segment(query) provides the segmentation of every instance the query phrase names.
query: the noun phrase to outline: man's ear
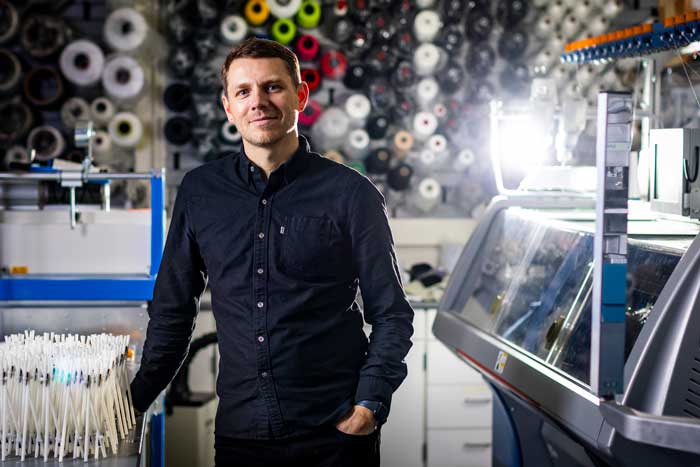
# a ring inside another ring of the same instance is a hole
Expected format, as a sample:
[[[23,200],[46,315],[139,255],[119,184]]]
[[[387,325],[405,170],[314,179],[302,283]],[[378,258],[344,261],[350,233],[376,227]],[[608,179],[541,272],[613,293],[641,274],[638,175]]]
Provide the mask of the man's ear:
[[[303,81],[299,84],[297,90],[298,104],[297,109],[300,113],[304,110],[308,102],[309,96],[310,91],[307,83]]]
[[[233,122],[230,109],[230,104],[226,95],[225,92],[222,92],[221,97],[221,102],[227,116],[228,121],[233,123]]]

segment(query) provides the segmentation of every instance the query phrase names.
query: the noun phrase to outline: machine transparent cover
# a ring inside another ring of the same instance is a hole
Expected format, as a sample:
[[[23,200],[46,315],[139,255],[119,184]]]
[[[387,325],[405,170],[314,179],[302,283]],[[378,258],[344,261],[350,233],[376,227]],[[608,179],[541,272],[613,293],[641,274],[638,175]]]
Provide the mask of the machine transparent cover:
[[[462,284],[469,289],[453,310],[470,323],[505,340],[562,371],[581,383],[589,384],[593,243],[593,231],[590,223],[561,222],[541,217],[530,211],[516,208],[499,211],[492,223],[485,241]],[[685,242],[679,242],[678,248],[668,241],[656,243],[651,239],[628,239],[628,278],[626,348],[626,359],[660,293],[684,251]]]

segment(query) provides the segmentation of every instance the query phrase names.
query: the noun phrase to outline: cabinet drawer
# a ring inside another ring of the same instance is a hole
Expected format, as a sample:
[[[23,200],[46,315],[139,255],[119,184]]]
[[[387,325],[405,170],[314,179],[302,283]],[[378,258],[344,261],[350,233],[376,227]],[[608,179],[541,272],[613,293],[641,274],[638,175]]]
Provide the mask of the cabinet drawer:
[[[462,430],[434,430],[428,430],[427,467],[491,467],[491,430],[468,429]]]
[[[427,420],[428,428],[490,428],[492,424],[492,414],[491,393],[488,386],[444,385],[433,385],[428,385],[428,401]]]
[[[470,367],[467,363],[452,353],[445,345],[438,341],[428,341],[428,364],[427,368],[429,384],[436,383],[459,384],[463,383],[472,384],[484,383],[481,375]]]

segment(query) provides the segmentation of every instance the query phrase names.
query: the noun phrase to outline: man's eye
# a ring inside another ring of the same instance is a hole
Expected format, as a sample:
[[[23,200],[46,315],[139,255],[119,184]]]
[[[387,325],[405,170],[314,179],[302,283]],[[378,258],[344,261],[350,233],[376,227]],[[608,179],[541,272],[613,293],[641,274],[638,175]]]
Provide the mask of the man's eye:
[[[243,97],[248,94],[248,90],[242,89],[237,92],[236,95],[237,96]]]
[[[281,89],[281,87],[279,85],[275,84],[270,84],[272,85],[268,85],[268,90],[273,91],[275,91]]]

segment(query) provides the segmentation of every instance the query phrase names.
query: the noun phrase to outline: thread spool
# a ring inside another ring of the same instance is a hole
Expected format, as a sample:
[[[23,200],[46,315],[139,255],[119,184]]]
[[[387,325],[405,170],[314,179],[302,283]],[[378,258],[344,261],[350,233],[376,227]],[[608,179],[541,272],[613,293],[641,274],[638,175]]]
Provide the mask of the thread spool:
[[[99,83],[105,64],[105,58],[103,53],[99,46],[91,41],[82,39],[70,43],[62,52],[60,58],[60,69],[68,81],[77,86],[88,87]]]
[[[364,23],[368,20],[372,13],[372,5],[370,1],[364,0],[349,0],[348,2],[349,6],[348,10],[355,20],[359,23]]]
[[[465,42],[465,38],[458,24],[451,24],[441,30],[441,32],[437,44],[450,56],[460,53]]]
[[[222,19],[219,29],[219,33],[222,43],[228,46],[233,46],[241,42],[246,38],[248,31],[248,26],[245,20],[240,15],[228,15]]]
[[[398,130],[394,136],[393,141],[393,149],[398,158],[402,158],[412,149],[413,145],[414,139],[411,133],[407,131],[403,130]]]
[[[435,102],[440,92],[440,86],[434,78],[428,77],[430,78],[424,78],[418,82],[416,89],[417,99],[422,108],[429,109]]]
[[[341,79],[345,74],[347,67],[347,60],[344,54],[339,51],[332,50],[322,54],[320,61],[320,66],[322,74],[329,79]]]
[[[248,0],[244,8],[244,17],[248,24],[255,27],[257,26],[261,26],[268,20],[270,13],[269,7],[265,0]]]
[[[328,150],[323,153],[323,157],[324,157],[338,163],[343,164],[345,163],[345,159],[341,152],[340,152],[336,150]]]
[[[494,26],[493,19],[489,13],[487,8],[477,8],[469,12],[465,24],[465,34],[469,41],[473,44],[479,43],[485,41],[489,38]]]
[[[372,47],[372,38],[366,30],[360,25],[355,25],[350,38],[345,44],[344,49],[348,55],[359,59]]]
[[[189,40],[193,33],[193,29],[190,23],[180,14],[176,14],[172,15],[168,15],[166,25],[168,36],[171,39],[177,44],[182,44]]]
[[[63,82],[57,70],[48,66],[39,66],[35,68],[32,68],[26,76],[24,82],[24,94],[28,102],[34,106],[45,108],[51,107],[58,103],[63,96],[64,88]]]
[[[416,76],[413,65],[412,63],[404,60],[399,62],[392,76],[392,81],[395,86],[400,89],[405,89],[410,87],[414,84],[416,80]]]
[[[419,183],[414,196],[413,197],[413,205],[423,212],[427,212],[433,210],[440,203],[442,196],[442,186],[433,178],[425,178],[419,182]]]
[[[456,154],[453,162],[452,167],[456,172],[463,172],[469,169],[473,164],[475,160],[475,156],[473,152],[469,149],[466,148],[461,150]]]
[[[370,140],[369,136],[365,130],[360,128],[353,130],[349,133],[344,145],[344,152],[349,158],[357,160],[365,157],[368,153],[370,148],[369,144]]]
[[[126,7],[115,10],[106,18],[103,31],[103,36],[106,43],[111,49],[117,52],[132,53],[140,50],[149,42],[149,28],[144,16],[135,9]]]
[[[603,34],[610,29],[610,23],[609,19],[604,16],[599,15],[593,18],[588,24],[587,31],[593,36],[598,36]]]
[[[505,34],[502,35],[498,43],[498,51],[499,55],[507,60],[512,61],[518,60],[523,56],[527,49],[529,40],[527,34],[523,31],[519,29],[514,29]]]
[[[538,20],[534,28],[534,33],[537,38],[541,40],[544,40],[550,36],[554,32],[555,28],[552,18],[547,15],[542,15]]]
[[[351,40],[355,27],[354,23],[348,18],[341,17],[330,23],[327,32],[327,36],[331,38],[336,44],[344,44]]]
[[[368,74],[363,64],[359,63],[351,63],[348,67],[345,75],[343,78],[343,84],[349,89],[354,90],[358,90],[364,88],[367,78]]]
[[[426,148],[436,156],[439,161],[444,160],[447,156],[449,147],[447,140],[445,136],[441,134],[433,134],[427,141]]]
[[[209,62],[219,46],[219,44],[215,36],[207,31],[199,31],[194,38],[194,49],[197,55],[197,57],[200,63]]]
[[[349,117],[352,124],[357,125],[364,126],[365,123],[371,112],[371,104],[369,99],[363,94],[356,93],[349,96],[346,101],[344,107],[345,111]]]
[[[19,145],[16,145],[11,147],[6,151],[5,156],[5,165],[9,167],[14,164],[27,164],[31,163],[30,156],[28,152],[24,147]]]
[[[405,191],[410,187],[410,183],[413,172],[413,168],[409,165],[405,163],[401,163],[389,171],[387,175],[387,185],[392,189],[396,191]]]
[[[221,153],[218,141],[216,134],[209,131],[199,129],[201,130],[194,133],[195,157],[204,162],[212,161],[218,159]]]
[[[309,128],[313,126],[320,116],[322,112],[322,108],[320,104],[315,100],[309,100],[304,110],[299,113],[299,124],[304,127]]]
[[[462,17],[465,11],[465,5],[463,0],[447,0],[442,2],[441,11],[441,18],[446,22],[455,22],[459,21]]]
[[[545,48],[551,51],[561,51],[564,47],[567,40],[561,32],[558,32],[551,35],[546,43]]]
[[[35,159],[39,161],[47,161],[60,156],[65,149],[65,140],[63,136],[55,127],[48,125],[41,125],[31,130],[27,138],[27,147],[30,151],[35,149]]]
[[[341,146],[344,142],[350,129],[350,122],[346,113],[337,107],[331,107],[326,109],[312,127],[312,139],[321,150],[335,149]]]
[[[296,43],[296,48],[298,57],[302,61],[313,61],[319,53],[319,44],[317,39],[313,35],[304,34],[299,37]]]
[[[16,55],[7,49],[0,49],[0,70],[3,70],[0,74],[0,94],[6,94],[11,92],[17,88],[19,84],[21,76],[21,64]]]
[[[61,119],[64,127],[71,129],[75,128],[76,123],[81,120],[90,120],[90,107],[87,101],[80,97],[72,97],[65,101],[61,108]]]
[[[306,82],[309,88],[310,92],[316,91],[320,86],[322,81],[321,76],[318,70],[314,68],[303,68],[300,73],[302,81]]]
[[[396,25],[383,16],[378,16],[375,17],[368,20],[366,26],[375,43],[382,45],[389,45],[396,34]]]
[[[192,96],[190,87],[181,83],[173,83],[168,86],[164,92],[163,99],[165,105],[167,109],[173,112],[183,112],[188,110],[192,105]]]
[[[577,34],[581,28],[581,24],[578,18],[574,14],[570,14],[565,16],[562,23],[561,28],[562,34],[567,38],[574,38]]]
[[[220,15],[219,7],[216,0],[196,0],[195,4],[198,22],[200,27],[204,27],[207,28],[213,26],[216,22]]]
[[[527,0],[502,0],[498,3],[496,16],[501,24],[505,28],[509,29],[521,23],[525,18],[529,10],[529,5]]]
[[[565,14],[568,9],[564,2],[561,0],[555,0],[550,2],[547,10],[547,14],[551,19],[554,24],[559,24],[563,19]]]
[[[367,132],[371,139],[379,139],[384,138],[387,132],[390,123],[388,118],[384,115],[373,115],[368,121],[366,127]]]
[[[295,14],[300,8],[302,4],[302,0],[267,0],[267,4],[269,8],[272,15],[278,18],[292,18]]]
[[[19,16],[15,7],[8,0],[2,0],[0,3],[0,44],[4,44],[12,40],[19,28]]]
[[[419,140],[427,140],[437,129],[438,124],[437,119],[432,113],[426,112],[419,112],[414,116],[413,123],[413,133],[415,138]]]
[[[130,112],[118,112],[108,124],[108,131],[112,141],[116,145],[125,148],[133,148],[137,146],[143,135],[143,127],[141,122],[136,115]]]
[[[167,119],[164,129],[164,135],[167,142],[173,145],[177,145],[178,146],[186,144],[190,142],[192,138],[192,123],[189,118],[181,116],[177,116]]]
[[[610,20],[616,17],[623,10],[624,6],[623,2],[619,0],[611,0],[604,3],[602,7],[602,12],[605,17]]]
[[[0,126],[0,143],[4,144],[8,144],[24,136],[30,128],[33,122],[33,116],[29,107],[18,98],[10,100],[0,101],[0,113],[3,117],[3,122]]]
[[[188,46],[179,46],[172,49],[169,55],[167,63],[168,64],[168,68],[175,78],[187,78],[191,75],[197,61],[194,50]]]
[[[462,67],[458,64],[453,62],[448,64],[444,70],[437,76],[440,90],[443,93],[449,95],[456,93],[460,89],[461,89],[465,80],[465,74]]]
[[[314,0],[303,0],[301,7],[298,10],[296,16],[296,21],[299,26],[304,29],[312,29],[317,27],[321,20],[322,13],[320,4]]]
[[[526,65],[519,63],[513,63],[508,65],[501,73],[500,78],[500,83],[503,90],[514,95],[524,95],[528,92],[530,85],[530,71]]]
[[[132,101],[140,95],[144,88],[145,84],[145,78],[143,69],[135,59],[126,55],[118,55],[109,59],[105,66],[102,78],[102,84],[106,94],[114,101],[125,103]]]
[[[366,66],[373,75],[386,75],[396,68],[397,58],[390,45],[384,44],[373,47],[365,56],[365,62]]]
[[[433,10],[424,10],[415,15],[413,26],[414,35],[419,42],[433,42],[442,28],[442,22],[438,13]]]
[[[580,0],[573,6],[573,14],[579,18],[588,18],[594,9],[594,4],[589,0]]]
[[[228,145],[232,145],[236,146],[240,144],[242,140],[242,136],[239,130],[233,122],[225,121],[221,126],[219,134],[222,144]]]
[[[439,69],[442,57],[439,48],[433,44],[425,43],[419,46],[415,51],[413,59],[414,69],[418,76],[427,76],[436,73]]]
[[[271,29],[271,35],[274,40],[284,45],[287,45],[293,41],[296,35],[296,26],[292,20],[285,18],[279,18],[273,22]]]
[[[369,85],[368,93],[372,107],[375,111],[386,114],[392,112],[395,108],[397,101],[397,97],[390,86],[387,80],[383,78],[374,78]]]
[[[108,159],[112,152],[112,148],[111,139],[109,135],[106,131],[102,130],[97,130],[93,138],[93,156],[96,162],[100,165],[104,165],[106,159]]]
[[[495,53],[489,45],[485,44],[480,44],[479,46],[473,47],[468,51],[465,62],[466,69],[471,76],[476,78],[483,79],[490,74],[496,58]]]
[[[391,160],[391,152],[386,148],[378,148],[370,153],[365,160],[365,166],[368,173],[373,174],[384,174],[389,171]]]
[[[405,120],[416,113],[418,110],[417,104],[411,95],[407,93],[397,95],[395,104],[393,108],[393,118],[398,121],[402,121]]]
[[[106,97],[98,97],[91,102],[90,107],[90,114],[95,123],[99,126],[103,126],[108,124],[111,121],[115,114],[115,108],[113,103]]]
[[[66,39],[67,27],[64,21],[59,17],[53,17],[45,15],[35,15],[23,20],[20,35],[23,48],[33,57],[41,59],[47,58],[55,54],[65,45]]]
[[[193,117],[195,120],[195,126],[201,128],[205,128],[207,132],[213,126],[218,126],[221,121],[226,118],[226,116],[222,108],[215,99],[203,99],[205,100],[196,99],[194,102],[194,108]]]
[[[398,54],[403,57],[411,57],[416,47],[416,42],[409,30],[402,30],[397,33],[394,37],[394,46]]]

